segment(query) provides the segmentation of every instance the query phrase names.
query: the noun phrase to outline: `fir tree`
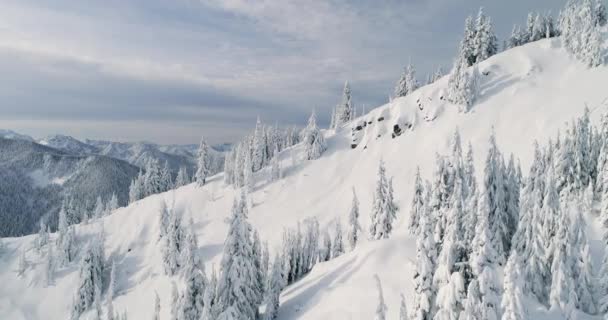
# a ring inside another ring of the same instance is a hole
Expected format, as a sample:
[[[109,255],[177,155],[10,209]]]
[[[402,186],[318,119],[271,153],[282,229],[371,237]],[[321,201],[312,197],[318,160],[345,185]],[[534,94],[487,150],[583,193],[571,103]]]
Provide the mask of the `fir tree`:
[[[334,239],[332,242],[332,247],[331,252],[332,258],[336,258],[343,254],[345,252],[344,247],[341,222],[338,218],[335,223],[335,230]]]
[[[504,291],[502,299],[502,305],[503,313],[501,319],[504,320],[523,320],[527,319],[527,311],[522,300],[523,296],[521,276],[521,263],[519,262],[519,258],[516,251],[512,251],[505,267],[504,286]]]
[[[282,280],[282,268],[281,259],[279,255],[275,255],[269,277],[268,282],[268,288],[266,291],[266,310],[264,320],[271,320],[276,318],[278,313],[279,305],[279,299],[281,291],[283,287]]]
[[[481,313],[481,306],[482,302],[481,299],[481,295],[478,283],[476,279],[472,279],[468,286],[467,292],[467,296],[464,302],[463,310],[459,318],[461,320],[483,320]]]
[[[278,148],[275,148],[272,159],[271,160],[271,166],[270,177],[271,175],[270,181],[276,181],[280,179],[281,177],[281,170],[279,161],[278,156]]]
[[[433,274],[435,270],[436,256],[436,246],[434,240],[432,222],[428,214],[420,216],[419,225],[419,231],[416,243],[416,271],[414,276],[415,292],[415,298],[413,312],[413,320],[430,320],[433,316],[432,309],[435,297],[435,290],[433,286]]]
[[[354,249],[360,237],[360,233],[362,229],[359,223],[359,203],[354,187],[352,188],[353,197],[351,205],[351,209],[349,215],[348,238],[349,243],[351,250],[355,250]]]
[[[44,263],[44,280],[46,287],[50,286],[54,284],[55,268],[55,259],[52,245],[49,245],[47,251],[47,252]]]
[[[420,174],[420,169],[421,168],[417,167],[416,172],[414,183],[414,195],[412,201],[411,209],[410,213],[409,230],[412,235],[417,235],[419,231],[419,221],[421,215],[425,214],[424,209],[425,206],[424,201],[424,190],[422,180]]]
[[[494,241],[492,241],[489,219],[491,211],[491,207],[489,201],[490,197],[486,196],[487,191],[485,191],[481,198],[478,215],[478,222],[476,226],[476,234],[473,240],[473,251],[471,257],[471,268],[478,281],[481,298],[480,303],[477,307],[482,319],[497,319],[499,305],[498,292],[499,288],[496,282],[496,258],[498,254],[494,248]]]
[[[303,140],[305,145],[305,152],[307,160],[311,160],[318,159],[321,155],[327,148],[323,135],[320,131],[316,124],[316,115],[314,109],[308,121],[308,125],[304,130]]]
[[[175,187],[177,188],[183,186],[184,186],[190,183],[190,179],[188,175],[187,170],[185,167],[180,167],[175,182]]]
[[[386,176],[386,170],[384,166],[384,162],[380,161],[378,172],[378,178],[374,195],[371,217],[370,232],[370,237],[375,240],[389,237],[392,230],[392,226],[393,222],[396,217],[397,208],[394,202],[391,190],[391,183]]]
[[[319,261],[323,262],[328,261],[331,259],[331,250],[332,246],[331,239],[329,233],[326,229],[323,235],[323,236],[322,244],[319,250]]]
[[[354,115],[352,102],[351,99],[351,92],[350,87],[348,81],[346,81],[344,87],[343,92],[342,99],[341,103],[337,106],[335,110],[333,124],[335,128],[339,128],[344,124],[350,121]]]
[[[199,147],[198,154],[197,166],[197,170],[195,174],[195,180],[198,186],[202,186],[205,184],[210,172],[209,171],[210,164],[209,151],[207,143],[204,137],[202,137]]]
[[[234,313],[238,319],[256,319],[259,299],[256,287],[257,283],[256,276],[251,239],[251,227],[247,221],[247,217],[245,199],[243,199],[239,205],[235,203],[229,225],[229,229],[225,243],[221,266],[221,275],[218,282],[217,297],[217,301],[218,307],[221,311],[219,318],[226,317],[231,314]]]

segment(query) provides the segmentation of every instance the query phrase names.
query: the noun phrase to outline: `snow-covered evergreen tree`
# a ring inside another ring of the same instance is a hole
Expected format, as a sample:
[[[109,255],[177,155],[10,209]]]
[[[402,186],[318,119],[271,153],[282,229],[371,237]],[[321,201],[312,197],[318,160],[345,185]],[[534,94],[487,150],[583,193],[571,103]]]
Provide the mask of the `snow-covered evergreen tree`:
[[[279,161],[278,156],[278,148],[275,148],[271,162],[270,180],[272,181],[276,181],[280,179],[281,177],[281,170]]]
[[[422,180],[420,174],[420,169],[421,168],[417,167],[414,182],[414,195],[412,201],[410,215],[409,228],[409,232],[413,235],[417,235],[419,231],[419,221],[421,215],[426,214],[424,211],[425,206],[424,201],[424,189]]]
[[[184,230],[181,225],[181,216],[177,211],[173,210],[169,213],[169,223],[167,228],[166,235],[163,239],[162,245],[163,263],[166,275],[172,275],[176,274],[181,265],[180,262],[183,249]]]
[[[252,157],[250,153],[251,152],[246,152],[243,167],[243,185],[248,194],[249,193],[253,191],[254,184],[253,167]]]
[[[184,186],[190,183],[190,178],[187,172],[187,171],[186,167],[180,167],[175,182],[175,187],[177,188],[183,186]]]
[[[111,197],[107,205],[106,214],[110,214],[111,213],[119,207],[118,200],[116,193],[112,193]]]
[[[498,319],[500,302],[499,297],[499,286],[497,282],[496,267],[496,261],[498,254],[494,248],[495,241],[493,241],[489,220],[491,212],[490,198],[486,195],[488,191],[484,191],[481,197],[478,214],[478,222],[476,226],[476,234],[473,240],[473,249],[471,257],[471,268],[478,281],[480,294],[481,295],[480,304],[477,306],[482,319]]]
[[[266,309],[264,317],[265,320],[271,320],[275,319],[278,313],[279,304],[279,300],[280,294],[283,288],[282,272],[282,268],[281,257],[277,254],[273,260],[273,262],[268,281],[268,287],[266,291]]]
[[[257,171],[261,169],[267,157],[266,152],[266,142],[264,138],[264,127],[261,122],[259,116],[256,121],[255,129],[253,134],[252,149],[252,170]]]
[[[479,82],[478,73],[474,67],[472,75],[469,75],[468,70],[468,64],[466,56],[461,52],[454,62],[454,64],[448,79],[447,100],[453,103],[462,106],[461,111],[465,112],[468,111],[473,104],[477,95],[478,83]]]
[[[574,282],[574,276],[572,272],[572,263],[569,250],[571,245],[570,228],[570,221],[567,211],[561,210],[566,208],[562,208],[556,213],[557,219],[556,224],[557,228],[555,234],[552,249],[553,247],[551,270],[552,278],[550,294],[550,304],[552,308],[557,308],[566,311],[570,303],[577,304],[577,301],[570,301],[570,292],[574,292],[575,288]]]
[[[415,292],[415,297],[412,316],[413,320],[425,320],[432,319],[433,315],[432,310],[436,292],[433,283],[433,275],[435,271],[436,255],[436,246],[433,234],[433,226],[431,218],[428,214],[420,216],[419,225],[419,232],[417,236],[416,247],[416,272],[414,276]]]
[[[440,320],[451,320],[458,319],[463,309],[463,305],[462,304],[465,298],[464,280],[460,272],[453,272],[450,277],[447,283],[438,290],[436,304],[437,310],[433,319]]]
[[[43,266],[44,270],[44,282],[47,287],[52,285],[54,284],[55,274],[55,258],[53,248],[53,246],[49,244]]]
[[[206,179],[208,178],[210,171],[209,172],[210,162],[209,151],[207,143],[204,137],[202,137],[199,147],[198,153],[197,166],[197,170],[195,174],[195,180],[198,186],[202,186],[206,183]]]
[[[332,241],[332,245],[331,254],[332,258],[336,258],[343,254],[345,252],[343,239],[342,226],[340,219],[336,220],[335,225],[334,240]]]
[[[526,308],[522,299],[524,298],[523,294],[522,285],[521,264],[518,256],[517,251],[513,250],[510,255],[505,268],[504,285],[504,290],[502,300],[502,309],[503,311],[501,319],[504,320],[523,320],[528,319],[528,314]]]
[[[349,214],[348,231],[348,240],[351,250],[354,250],[359,239],[362,229],[359,223],[359,218],[360,214],[359,209],[359,202],[354,188],[354,186],[352,190],[353,194],[353,197],[351,205],[351,209]]]
[[[318,159],[321,155],[327,148],[325,140],[322,133],[319,129],[316,124],[316,115],[314,109],[308,121],[308,125],[304,130],[303,140],[305,145],[305,152],[307,160],[311,160]]]
[[[218,310],[221,310],[218,318],[227,317],[229,313],[234,313],[237,319],[254,319],[257,317],[258,307],[257,303],[260,299],[259,294],[256,288],[257,284],[252,245],[251,240],[251,227],[247,221],[246,204],[244,198],[239,205],[235,202],[229,224],[229,228],[224,247],[221,265],[221,271],[217,291],[217,298]]]
[[[103,261],[99,254],[99,250],[96,249],[95,245],[91,243],[87,247],[80,263],[79,272],[79,278],[73,307],[72,311],[72,315],[79,315],[92,306],[95,301],[95,290],[102,287]]]
[[[491,238],[493,242],[492,246],[496,253],[496,258],[499,264],[506,262],[507,255],[510,251],[512,234],[515,230],[516,222],[511,214],[507,210],[506,198],[504,185],[505,181],[503,166],[503,158],[497,146],[494,134],[490,135],[490,147],[485,161],[483,185],[485,192],[482,196],[485,203],[489,209],[488,216]],[[480,281],[480,289],[482,284]]]
[[[376,283],[378,294],[378,300],[375,315],[374,320],[386,320],[386,316],[388,308],[387,307],[384,300],[382,287],[381,282],[378,276],[379,275],[374,275],[374,278]]]
[[[413,66],[409,63],[406,67],[397,84],[395,88],[394,95],[395,98],[405,96],[412,93],[417,89],[419,85],[417,80],[415,76],[415,70]]]
[[[481,295],[478,283],[476,279],[472,279],[468,286],[467,292],[467,296],[464,302],[463,310],[459,318],[461,320],[480,320],[484,319],[481,314],[481,310],[480,307],[482,303],[481,299]]]
[[[203,301],[206,284],[206,277],[203,269],[200,268],[196,254],[197,245],[195,236],[191,229],[186,236],[184,247],[183,262],[184,272],[186,283],[184,291],[181,295],[179,300],[178,315],[178,320],[197,320],[201,318],[203,313]]]
[[[117,283],[116,276],[116,269],[114,260],[112,260],[111,267],[109,283],[108,284],[107,295],[114,297],[116,293],[116,281]]]
[[[46,246],[49,241],[49,237],[48,228],[46,224],[45,224],[43,220],[41,220],[39,224],[39,231],[37,237],[35,241],[35,247],[38,252],[40,252],[43,247]]]
[[[348,81],[346,81],[344,87],[343,92],[342,99],[341,103],[336,106],[334,113],[333,126],[332,128],[340,128],[344,124],[351,120],[354,114],[354,110],[351,99],[351,90]]]
[[[322,243],[320,248],[319,249],[319,261],[322,262],[329,261],[331,258],[331,251],[332,245],[330,236],[328,230],[326,229],[323,235]]]
[[[392,230],[392,226],[393,222],[396,218],[397,207],[393,199],[393,195],[391,191],[391,182],[386,176],[386,171],[383,160],[381,160],[379,165],[377,182],[373,200],[371,217],[370,232],[370,237],[375,240],[389,237]]]

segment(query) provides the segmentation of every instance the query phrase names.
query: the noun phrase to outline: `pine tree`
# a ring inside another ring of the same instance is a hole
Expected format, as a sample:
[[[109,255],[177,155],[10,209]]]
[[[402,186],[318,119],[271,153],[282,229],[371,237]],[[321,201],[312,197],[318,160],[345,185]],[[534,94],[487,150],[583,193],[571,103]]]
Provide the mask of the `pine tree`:
[[[464,302],[463,311],[458,319],[463,320],[483,320],[480,307],[482,303],[481,299],[481,295],[478,283],[476,279],[472,279],[468,286],[467,292],[467,296]]]
[[[355,250],[354,249],[360,237],[360,233],[362,229],[359,223],[359,203],[354,187],[352,188],[353,197],[351,205],[351,209],[349,215],[348,238],[349,243],[351,250]]]
[[[181,216],[178,212],[174,211],[169,212],[169,222],[166,235],[163,240],[163,246],[162,251],[164,268],[166,275],[172,275],[176,274],[181,265],[180,264],[180,258],[182,254],[182,244],[184,237],[184,232],[181,223]]]
[[[574,219],[571,225],[571,246],[569,255],[573,261],[572,265],[574,278],[574,284],[577,301],[576,305],[578,309],[590,314],[595,314],[597,310],[595,298],[593,293],[594,283],[594,279],[592,267],[592,263],[589,251],[589,244],[586,233],[586,225],[581,212],[582,205],[579,201],[570,206],[570,212],[574,211]]]
[[[203,269],[200,268],[196,254],[197,245],[195,236],[191,228],[186,237],[184,247],[183,261],[186,284],[185,289],[179,299],[178,318],[180,320],[196,320],[200,319],[203,313],[203,301],[206,284],[206,278]]]
[[[50,286],[54,284],[55,272],[55,259],[52,245],[49,245],[47,251],[47,252],[44,263],[44,280],[46,287]]]
[[[344,247],[342,231],[342,225],[340,220],[338,219],[335,223],[335,230],[334,239],[332,243],[332,247],[331,251],[332,259],[335,258],[339,257],[341,255],[345,252]]]
[[[416,172],[414,183],[414,195],[412,201],[411,209],[410,213],[409,230],[412,235],[417,235],[419,231],[419,221],[421,215],[426,214],[424,211],[425,206],[424,201],[424,190],[420,173],[420,169],[421,168],[417,167]]]
[[[323,235],[323,239],[322,244],[319,250],[319,261],[322,262],[329,261],[331,258],[331,250],[332,246],[331,239],[329,233],[326,229]]]
[[[393,95],[394,98],[403,97],[407,95],[408,94],[407,87],[407,69],[404,69],[404,70],[399,79],[395,87]]]
[[[372,208],[370,230],[370,237],[375,240],[389,237],[392,230],[392,226],[393,222],[396,217],[397,208],[394,202],[391,190],[391,182],[387,179],[385,166],[383,161],[381,159],[379,166],[378,173],[378,177]]]
[[[516,223],[512,219],[514,218],[506,211],[506,196],[504,190],[504,184],[505,184],[503,171],[501,166],[503,162],[502,157],[496,143],[494,133],[491,134],[490,141],[490,146],[485,163],[484,174],[484,188],[485,192],[483,195],[485,203],[489,207],[488,218],[490,225],[493,244],[493,248],[496,252],[496,259],[501,264],[506,261],[506,256],[510,250],[513,227]]]
[[[198,154],[197,166],[197,170],[195,174],[195,180],[199,187],[205,184],[210,172],[209,171],[210,164],[209,151],[207,143],[204,137],[202,137],[199,147]]]
[[[271,160],[271,176],[270,180],[272,181],[276,181],[280,179],[281,177],[281,170],[279,161],[278,156],[278,148],[275,148],[272,159]]]
[[[350,87],[348,81],[346,81],[344,87],[341,103],[337,106],[335,110],[334,119],[333,123],[335,128],[339,128],[343,125],[351,120],[354,114],[353,109],[351,98],[351,92]]]
[[[107,294],[110,296],[114,297],[116,293],[116,273],[114,260],[113,259],[111,265],[110,280],[108,285]]]
[[[415,292],[415,299],[412,319],[417,320],[427,320],[432,319],[433,314],[432,309],[435,297],[435,289],[433,286],[433,274],[435,270],[436,256],[436,247],[433,235],[433,227],[431,219],[428,214],[420,216],[419,225],[419,231],[416,243],[416,272],[414,276]]]
[[[187,170],[185,167],[180,167],[175,182],[175,187],[177,188],[179,187],[184,186],[190,183],[190,179],[188,175]]]
[[[102,217],[104,212],[104,206],[102,200],[100,196],[98,196],[96,200],[96,202],[94,210],[94,217],[98,219]]]
[[[374,320],[386,320],[387,307],[384,301],[383,293],[380,278],[376,275],[374,275],[374,280],[375,278],[378,294],[378,302],[375,314]]]
[[[556,213],[557,219],[556,223],[557,229],[554,237],[553,246],[551,270],[552,278],[550,296],[550,305],[554,308],[558,308],[565,312],[569,303],[577,304],[577,301],[570,301],[570,292],[574,290],[574,276],[572,273],[571,261],[569,256],[571,243],[570,230],[570,220],[568,216],[568,208],[561,208]],[[565,213],[562,209],[566,209]]]
[[[264,137],[263,138],[264,132],[264,127],[261,122],[261,121],[258,115],[255,128],[253,135],[252,148],[252,169],[254,172],[260,170],[264,164],[266,157],[266,147]]]
[[[325,140],[322,134],[316,124],[316,115],[314,109],[308,121],[308,125],[304,130],[303,140],[305,145],[305,152],[307,160],[311,160],[318,159],[321,155],[327,148]]]
[[[160,182],[161,180],[161,188],[162,192],[167,191],[173,189],[174,185],[172,179],[171,171],[169,167],[169,165],[167,161],[166,160],[164,166],[161,170],[160,177],[161,177]]]
[[[476,93],[476,85],[478,81],[475,77],[478,75],[474,72],[472,77],[468,73],[468,64],[467,59],[464,53],[461,51],[455,62],[449,76],[448,80],[447,99],[452,103],[463,106],[460,111],[467,112],[475,100]]]
[[[499,288],[496,282],[497,277],[496,272],[496,258],[498,254],[494,248],[494,241],[492,240],[489,219],[491,212],[491,207],[489,201],[490,197],[486,195],[488,191],[485,191],[481,198],[478,215],[478,222],[476,228],[476,234],[473,240],[473,251],[471,257],[471,266],[473,273],[476,277],[479,285],[479,290],[481,295],[480,304],[477,306],[482,319],[497,319],[499,305],[498,292]]]
[[[504,286],[504,291],[502,299],[502,305],[503,313],[501,319],[504,320],[524,320],[528,318],[526,309],[522,300],[523,296],[521,276],[521,263],[519,262],[519,258],[516,251],[512,251],[505,267]]]
[[[254,184],[253,170],[253,166],[252,157],[250,153],[251,152],[246,152],[245,157],[245,159],[243,169],[243,178],[245,190],[249,193],[253,191]]]
[[[163,237],[167,236],[171,219],[170,212],[165,201],[162,201],[160,205],[159,224],[159,238],[163,238]]]
[[[256,276],[251,239],[251,227],[247,221],[246,204],[244,198],[239,205],[235,203],[230,221],[221,264],[221,274],[218,282],[217,297],[218,308],[223,311],[219,314],[219,318],[226,317],[231,313],[235,313],[238,319],[255,319],[257,315],[259,297],[256,288]]]
[[[43,220],[40,220],[39,227],[39,231],[37,237],[35,241],[35,246],[37,251],[40,252],[43,247],[48,243],[49,239],[49,234],[47,230],[48,227],[46,225]]]
[[[282,282],[282,269],[281,258],[277,253],[274,258],[270,274],[268,281],[268,287],[266,291],[266,310],[264,320],[271,320],[276,318],[278,313],[279,305],[279,299],[281,291],[283,287]]]
[[[72,312],[73,315],[80,315],[91,306],[92,306],[95,301],[96,295],[96,289],[102,286],[103,261],[99,255],[98,251],[93,244],[89,244],[80,263],[79,274],[79,278],[76,295]]]
[[[256,295],[259,299],[257,302],[258,305],[263,302],[266,279],[262,265],[262,250],[261,241],[258,234],[257,230],[254,230],[252,240],[253,258],[256,276],[256,288],[257,292]]]
[[[438,290],[436,303],[438,309],[433,319],[440,320],[449,320],[458,319],[463,308],[462,304],[465,298],[464,280],[460,272],[453,272],[450,277],[447,283]]]
[[[118,203],[118,199],[115,193],[112,193],[110,200],[107,205],[107,214],[109,214],[113,212],[114,210],[118,209],[119,205]]]

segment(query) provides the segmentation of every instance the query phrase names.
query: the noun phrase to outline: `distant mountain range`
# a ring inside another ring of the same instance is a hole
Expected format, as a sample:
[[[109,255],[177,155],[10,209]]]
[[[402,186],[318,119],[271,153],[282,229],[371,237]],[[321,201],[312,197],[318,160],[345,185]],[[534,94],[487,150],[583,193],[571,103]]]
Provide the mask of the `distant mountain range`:
[[[98,195],[105,201],[115,192],[121,205],[127,205],[130,182],[150,159],[157,159],[162,164],[167,162],[175,175],[179,167],[186,167],[189,173],[193,173],[196,163],[197,145],[161,145],[140,142],[130,143],[89,140],[81,141],[72,137],[63,135],[54,135],[41,139],[37,139],[8,130],[0,130],[0,178],[4,183],[0,184],[0,220],[5,222],[0,227],[0,237],[21,235],[37,232],[38,222],[43,216],[51,227],[56,225],[57,214],[64,198],[74,199],[81,207],[92,210]],[[213,171],[221,171],[224,159],[223,153],[230,145],[212,146]]]

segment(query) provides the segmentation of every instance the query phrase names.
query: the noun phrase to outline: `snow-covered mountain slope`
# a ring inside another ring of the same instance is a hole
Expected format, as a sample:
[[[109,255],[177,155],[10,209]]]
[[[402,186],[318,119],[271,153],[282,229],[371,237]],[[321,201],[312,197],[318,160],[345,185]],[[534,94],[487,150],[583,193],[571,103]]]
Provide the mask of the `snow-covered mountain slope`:
[[[361,225],[367,231],[378,163],[385,160],[387,172],[393,179],[396,200],[400,210],[391,239],[371,242],[364,239],[357,249],[329,262],[317,264],[309,275],[284,290],[278,319],[372,319],[378,297],[372,277],[376,272],[382,280],[389,318],[398,318],[399,296],[401,292],[412,302],[412,277],[415,258],[414,239],[407,234],[406,226],[416,167],[420,166],[423,176],[431,176],[436,152],[445,153],[449,136],[458,128],[465,143],[470,141],[474,147],[477,175],[481,174],[489,137],[493,129],[503,153],[514,153],[519,157],[526,173],[532,158],[532,144],[535,139],[542,141],[556,134],[566,121],[582,114],[585,104],[590,107],[593,122],[607,109],[603,104],[608,95],[603,86],[608,80],[608,67],[589,69],[572,59],[561,47],[559,39],[550,39],[533,43],[501,53],[481,63],[481,95],[469,113],[463,113],[443,98],[447,77],[406,97],[397,99],[354,121],[357,125],[365,119],[366,125],[352,134],[350,127],[326,134],[328,149],[319,160],[303,161],[301,144],[287,149],[280,154],[283,179],[268,183],[268,168],[255,174],[256,184],[250,195],[252,206],[249,212],[250,221],[273,251],[280,245],[282,229],[309,217],[317,217],[323,230],[337,219],[346,220],[351,201],[351,188],[356,188],[361,205]],[[190,185],[162,194],[154,195],[117,210],[99,222],[77,227],[77,237],[81,249],[102,222],[106,233],[106,256],[116,262],[118,284],[114,307],[118,310],[127,310],[131,319],[143,319],[152,317],[155,291],[161,299],[161,320],[169,318],[172,279],[182,286],[182,279],[164,276],[161,258],[158,220],[161,203],[165,202],[187,218],[192,217],[199,247],[198,252],[208,271],[219,263],[227,227],[225,221],[238,190],[225,185],[221,174],[213,177],[203,188]],[[21,238],[3,239],[4,246],[0,260],[0,319],[19,319],[66,318],[78,278],[77,263],[58,269],[55,285],[44,287],[42,257],[32,249],[33,235]],[[589,217],[594,258],[603,250],[594,216]],[[26,251],[27,269],[22,277],[17,276],[18,258],[22,250]],[[533,318],[560,319],[530,303]],[[395,124],[402,130],[401,136],[392,137]],[[357,147],[351,149],[353,138]]]

